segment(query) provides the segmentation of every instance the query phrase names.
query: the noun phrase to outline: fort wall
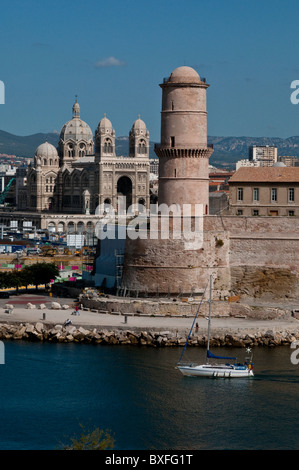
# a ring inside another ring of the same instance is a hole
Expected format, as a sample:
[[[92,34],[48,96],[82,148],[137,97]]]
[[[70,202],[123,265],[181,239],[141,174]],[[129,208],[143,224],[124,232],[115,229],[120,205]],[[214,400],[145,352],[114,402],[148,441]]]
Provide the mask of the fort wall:
[[[239,295],[243,298],[249,298],[280,301],[297,299],[299,292],[299,222],[298,218],[279,217],[206,216],[203,219],[203,230],[201,246],[191,248],[184,238],[178,239],[171,238],[163,239],[161,230],[157,240],[150,239],[150,232],[146,239],[126,240],[126,245],[123,275],[123,286],[131,292],[145,293],[149,295],[197,295],[203,292],[212,273],[214,281],[213,299],[223,299],[233,295]]]

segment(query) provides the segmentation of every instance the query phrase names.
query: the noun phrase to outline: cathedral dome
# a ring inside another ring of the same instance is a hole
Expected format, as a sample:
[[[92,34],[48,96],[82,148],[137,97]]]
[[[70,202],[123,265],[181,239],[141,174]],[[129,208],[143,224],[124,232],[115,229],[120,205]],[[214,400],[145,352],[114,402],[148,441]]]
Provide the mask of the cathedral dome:
[[[56,148],[51,144],[47,142],[45,142],[37,147],[35,154],[36,157],[41,157],[54,158],[58,156],[58,153]]]
[[[171,74],[168,81],[172,83],[199,83],[202,81],[201,80],[198,74],[193,68],[186,66],[182,66],[177,68],[171,73]]]
[[[105,115],[104,118],[101,119],[98,125],[98,130],[101,130],[102,132],[107,130],[108,131],[112,131],[113,129],[111,121]]]
[[[71,139],[74,141],[78,141],[83,140],[88,141],[93,138],[93,134],[89,125],[80,118],[80,107],[76,99],[76,101],[73,106],[73,118],[64,125],[61,130],[60,135],[60,139],[64,141]]]
[[[138,131],[142,130],[146,131],[146,126],[144,122],[144,121],[139,118],[133,123],[132,130],[140,130]]]

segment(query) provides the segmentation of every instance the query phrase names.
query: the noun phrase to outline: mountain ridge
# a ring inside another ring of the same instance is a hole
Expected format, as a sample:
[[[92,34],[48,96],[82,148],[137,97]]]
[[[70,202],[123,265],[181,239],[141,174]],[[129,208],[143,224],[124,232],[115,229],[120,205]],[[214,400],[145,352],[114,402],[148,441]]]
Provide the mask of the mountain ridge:
[[[293,136],[286,138],[275,137],[219,136],[208,136],[208,143],[214,145],[214,151],[210,159],[211,164],[228,165],[232,164],[239,160],[248,158],[248,149],[250,145],[276,145],[278,150],[278,155],[286,155],[299,157],[299,136]],[[47,141],[57,147],[59,139],[59,134],[54,132],[33,134],[26,136],[20,136],[4,131],[0,130],[0,154],[16,155],[17,157],[32,158],[34,155],[37,147],[44,142]],[[116,138],[116,155],[128,155],[129,148],[127,136],[121,136]],[[150,158],[155,158],[154,146],[155,142],[150,141]]]

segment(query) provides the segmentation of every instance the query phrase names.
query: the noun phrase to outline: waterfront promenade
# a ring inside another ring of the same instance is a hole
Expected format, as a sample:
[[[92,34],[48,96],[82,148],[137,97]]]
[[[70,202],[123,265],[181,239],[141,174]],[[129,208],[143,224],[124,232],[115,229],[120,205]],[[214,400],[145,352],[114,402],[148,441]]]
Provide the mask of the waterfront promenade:
[[[10,324],[17,323],[28,323],[33,324],[41,322],[50,326],[54,326],[58,324],[62,325],[69,318],[74,326],[79,327],[113,330],[120,329],[168,331],[176,331],[182,334],[188,333],[193,322],[194,318],[190,316],[181,317],[175,316],[130,315],[110,314],[103,314],[87,310],[80,310],[79,315],[71,315],[74,311],[74,299],[54,299],[42,294],[36,296],[31,294],[16,296],[12,296],[8,299],[1,299],[0,304],[0,324],[6,323]],[[299,320],[291,316],[279,319],[271,320],[260,320],[244,318],[227,317],[219,318],[213,318],[212,325],[212,330],[214,334],[219,333],[249,333],[247,334],[264,333],[270,330],[274,332],[287,331],[295,334],[299,332]],[[207,332],[208,323],[206,318],[199,317],[195,320],[198,325],[198,330],[202,335]],[[57,310],[50,308],[52,301],[57,301],[62,305],[69,305],[70,308]],[[13,304],[13,309],[11,313],[6,313],[5,304]],[[26,307],[28,303],[35,304],[36,308],[30,309]],[[40,304],[44,304],[46,308],[39,309]]]

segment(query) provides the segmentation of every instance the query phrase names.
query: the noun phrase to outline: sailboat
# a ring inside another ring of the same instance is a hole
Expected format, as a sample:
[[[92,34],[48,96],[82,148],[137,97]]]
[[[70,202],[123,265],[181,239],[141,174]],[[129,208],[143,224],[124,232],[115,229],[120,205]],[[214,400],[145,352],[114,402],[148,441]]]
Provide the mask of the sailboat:
[[[179,361],[177,367],[184,376],[212,377],[217,378],[217,377],[238,378],[248,378],[254,376],[251,349],[247,348],[248,357],[246,357],[244,363],[240,363],[236,362],[237,358],[235,357],[217,356],[210,352],[210,335],[212,292],[212,276],[210,276],[210,290],[209,305],[208,328],[208,334],[206,358],[206,363],[202,364],[186,363],[181,362],[183,356],[197,316],[207,288],[207,285],[206,287],[193,322],[184,348]],[[214,360],[224,360],[235,361],[231,363],[224,363],[214,362]]]

